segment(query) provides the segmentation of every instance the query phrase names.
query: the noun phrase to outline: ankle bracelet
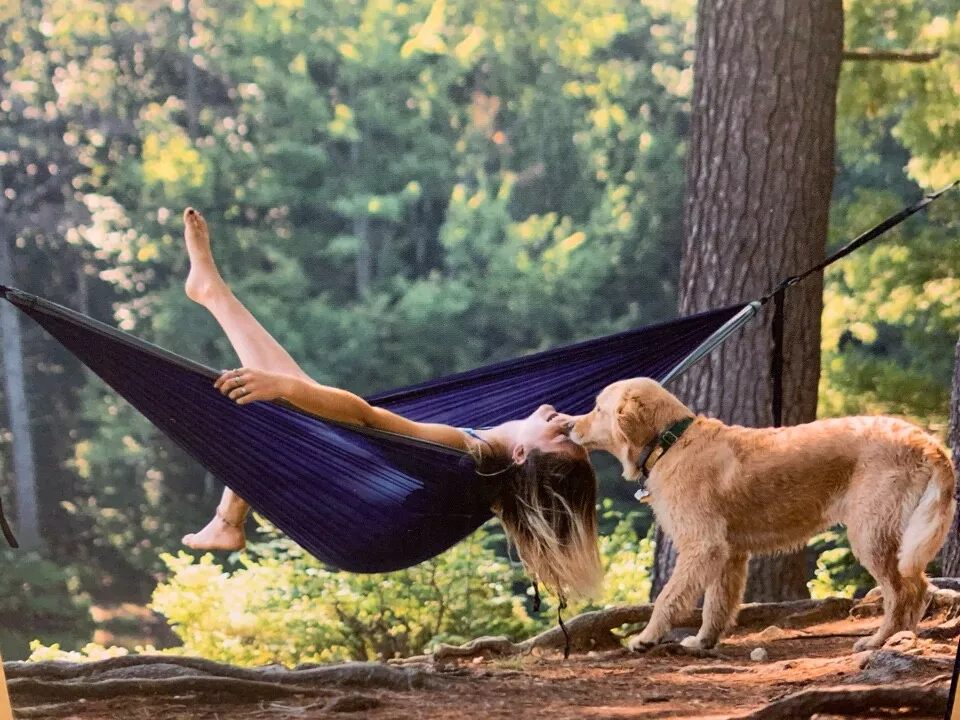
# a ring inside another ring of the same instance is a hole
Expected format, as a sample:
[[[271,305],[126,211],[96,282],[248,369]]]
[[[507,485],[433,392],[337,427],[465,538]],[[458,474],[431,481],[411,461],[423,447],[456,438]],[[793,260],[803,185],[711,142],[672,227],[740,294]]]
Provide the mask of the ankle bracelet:
[[[244,524],[242,520],[239,522],[234,522],[227,519],[221,512],[219,507],[217,507],[215,513],[218,518],[225,524],[231,527],[238,529],[242,529]]]

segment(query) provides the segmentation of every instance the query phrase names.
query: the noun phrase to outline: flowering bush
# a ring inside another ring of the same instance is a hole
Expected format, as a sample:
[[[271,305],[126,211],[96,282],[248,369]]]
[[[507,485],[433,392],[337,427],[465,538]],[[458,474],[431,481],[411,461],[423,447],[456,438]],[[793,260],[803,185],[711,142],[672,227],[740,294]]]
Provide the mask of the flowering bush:
[[[555,620],[556,597],[545,595],[543,612],[534,617],[529,609],[532,591],[520,565],[509,561],[495,551],[505,540],[499,527],[492,522],[437,558],[395,573],[363,575],[332,571],[287,540],[268,530],[266,542],[251,543],[248,551],[237,556],[239,567],[229,572],[209,554],[196,558],[186,553],[162,556],[171,576],[154,590],[151,608],[165,616],[184,645],[161,653],[199,656],[236,665],[287,664],[380,659],[424,653],[440,642],[459,644],[482,635],[503,635],[518,641],[550,626]],[[612,532],[600,540],[608,578],[597,604],[580,603],[568,609],[569,614],[601,605],[644,602],[650,593],[647,569],[653,556],[651,543],[634,532],[634,516],[613,513],[607,504],[604,518],[617,523]],[[31,659],[91,660],[125,654],[126,650],[89,644],[81,652],[63,652],[58,645],[45,646],[35,641]],[[138,648],[138,652],[158,652],[153,648]]]
[[[514,591],[522,580],[520,568],[497,556],[488,545],[493,538],[490,530],[482,529],[442,555],[414,567],[393,573],[361,575],[332,571],[288,541],[277,538],[251,546],[251,552],[240,556],[241,568],[228,573],[207,554],[197,560],[185,553],[163,556],[172,574],[169,580],[156,588],[151,608],[167,617],[183,644],[178,652],[244,665],[278,662],[287,664],[385,658],[422,653],[435,642],[460,643],[484,633],[517,637],[532,632],[540,625],[527,614],[525,598]]]

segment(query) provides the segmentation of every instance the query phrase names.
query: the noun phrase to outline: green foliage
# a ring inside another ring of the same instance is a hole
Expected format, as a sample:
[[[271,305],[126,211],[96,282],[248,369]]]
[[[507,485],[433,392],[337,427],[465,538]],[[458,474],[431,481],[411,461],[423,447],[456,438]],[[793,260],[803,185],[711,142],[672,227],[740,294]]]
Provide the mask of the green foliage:
[[[823,321],[823,374],[820,399],[822,416],[862,413],[890,413],[905,416],[945,433],[953,367],[953,350],[960,327],[960,276],[960,248],[952,240],[950,225],[934,215],[902,226],[889,237],[848,257],[828,270]],[[852,200],[841,202],[833,214],[834,233],[854,234],[853,227],[866,228],[872,221],[863,216],[869,207],[876,217],[893,212],[907,200],[884,190],[863,190]]]
[[[852,597],[859,591],[873,586],[875,582],[868,572],[856,561],[850,549],[845,529],[835,529],[820,534],[811,539],[808,545],[818,556],[814,578],[807,583],[812,598],[833,597]]]
[[[513,593],[513,587],[522,581],[522,573],[487,547],[489,532],[482,529],[441,556],[410,569],[388,574],[360,575],[330,571],[283,538],[254,545],[250,554],[241,555],[239,568],[228,573],[207,554],[198,560],[186,554],[163,556],[172,576],[154,591],[152,608],[167,617],[184,644],[178,652],[245,665],[387,658],[421,653],[436,641],[460,643],[481,634],[498,634],[516,638],[527,635],[538,626],[525,610],[523,597]]]
[[[154,591],[152,608],[166,616],[184,645],[161,652],[197,656],[242,665],[363,660],[420,654],[440,642],[459,644],[481,635],[503,635],[518,641],[552,624],[556,598],[546,597],[539,617],[528,612],[529,587],[518,565],[504,561],[491,547],[503,538],[498,526],[490,524],[442,555],[408,570],[386,574],[359,575],[330,571],[289,541],[268,529],[265,542],[256,543],[238,557],[239,567],[228,572],[208,554],[197,559],[184,553],[163,556],[171,576]],[[580,602],[567,610],[571,614],[609,605],[648,602],[650,585],[647,569],[653,557],[650,539],[636,536],[639,513],[620,513],[606,500],[602,517],[615,525],[601,542],[606,575],[602,597],[593,602]],[[127,653],[123,648],[105,648],[91,643],[77,652],[64,652],[58,647],[33,643],[31,660],[60,659],[80,662]],[[137,648],[141,652],[157,652],[152,648]]]
[[[604,510],[601,517],[608,522],[613,521],[617,523],[608,534],[602,536],[600,545],[605,571],[602,595],[598,604],[601,607],[626,604],[642,604],[650,601],[651,580],[650,573],[654,556],[654,545],[651,537],[638,535],[637,528],[645,518],[645,514],[638,511],[623,512],[615,509],[612,501],[606,498],[602,503]]]
[[[821,414],[832,415],[860,412],[884,412],[904,415],[943,433],[945,429],[952,371],[953,348],[960,332],[960,253],[956,241],[956,216],[960,201],[955,191],[876,243],[833,266],[826,276],[821,397]],[[960,160],[956,139],[960,130],[956,55],[960,33],[960,6],[953,0],[930,2],[894,2],[890,0],[850,0],[846,3],[845,42],[848,47],[882,50],[940,51],[939,57],[928,63],[845,62],[839,91],[838,154],[842,164],[831,222],[831,238],[837,241],[852,237],[921,194],[960,178]]]
[[[59,643],[54,643],[48,646],[43,644],[40,640],[34,640],[29,645],[31,652],[27,660],[31,662],[40,662],[53,660],[73,663],[90,662],[95,662],[116,657],[122,657],[130,654],[128,649],[115,646],[108,647],[92,642],[87,644],[75,651],[64,650]],[[138,652],[151,653],[157,653],[153,648],[138,648]]]
[[[0,550],[0,644],[5,660],[26,658],[31,640],[39,638],[41,642],[56,642],[65,646],[79,646],[88,640],[93,629],[88,596],[81,592],[76,577],[70,575],[56,563],[35,552]]]

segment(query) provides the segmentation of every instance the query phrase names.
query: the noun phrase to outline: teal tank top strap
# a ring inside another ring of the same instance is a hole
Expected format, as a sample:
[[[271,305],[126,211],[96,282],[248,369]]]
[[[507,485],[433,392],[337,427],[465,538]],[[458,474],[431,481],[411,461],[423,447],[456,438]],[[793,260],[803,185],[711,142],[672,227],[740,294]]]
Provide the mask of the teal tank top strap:
[[[489,441],[478,435],[476,431],[471,428],[463,427],[458,429],[462,430],[461,431],[482,442],[488,445],[490,445]],[[487,428],[479,428],[482,429],[489,429]]]

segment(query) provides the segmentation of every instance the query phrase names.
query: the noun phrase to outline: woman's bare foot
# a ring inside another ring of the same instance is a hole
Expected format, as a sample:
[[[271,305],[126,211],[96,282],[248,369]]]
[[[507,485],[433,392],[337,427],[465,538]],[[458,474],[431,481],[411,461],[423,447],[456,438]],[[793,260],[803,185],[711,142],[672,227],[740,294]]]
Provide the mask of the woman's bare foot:
[[[245,548],[245,534],[242,525],[228,523],[218,514],[198,533],[185,535],[182,540],[183,544],[194,550],[239,550]]]
[[[220,275],[212,255],[207,225],[201,214],[192,208],[187,208],[184,213],[185,237],[190,263],[190,269],[185,286],[186,295],[192,300],[202,305],[206,305],[220,292],[226,290],[226,285]]]

